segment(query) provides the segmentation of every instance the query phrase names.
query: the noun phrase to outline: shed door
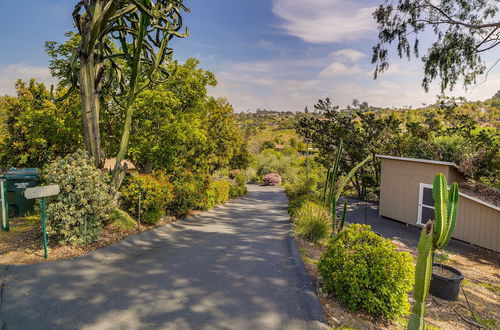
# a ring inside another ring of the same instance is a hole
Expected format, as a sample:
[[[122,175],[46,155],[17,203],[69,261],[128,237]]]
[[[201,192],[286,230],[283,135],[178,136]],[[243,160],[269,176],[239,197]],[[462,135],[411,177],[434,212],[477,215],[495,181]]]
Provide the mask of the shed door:
[[[418,214],[417,225],[426,225],[427,221],[434,218],[434,202],[432,194],[432,190],[433,186],[429,184],[420,183],[419,192],[419,197]]]

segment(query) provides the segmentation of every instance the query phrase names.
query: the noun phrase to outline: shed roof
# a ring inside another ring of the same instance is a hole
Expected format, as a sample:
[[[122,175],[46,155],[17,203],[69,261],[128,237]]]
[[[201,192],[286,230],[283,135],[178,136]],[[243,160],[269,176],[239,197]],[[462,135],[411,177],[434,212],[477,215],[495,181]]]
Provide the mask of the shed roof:
[[[376,155],[377,158],[386,159],[398,160],[403,161],[407,161],[425,163],[440,165],[451,166],[457,169],[458,169],[458,167],[455,163],[451,162],[438,161],[425,159],[410,158],[400,157],[385,155]]]
[[[116,158],[110,158],[105,160],[104,168],[108,170],[113,170],[115,166],[116,162]],[[127,160],[122,160],[121,165],[123,166],[127,165],[128,170],[136,170],[136,168],[134,164],[131,161]]]

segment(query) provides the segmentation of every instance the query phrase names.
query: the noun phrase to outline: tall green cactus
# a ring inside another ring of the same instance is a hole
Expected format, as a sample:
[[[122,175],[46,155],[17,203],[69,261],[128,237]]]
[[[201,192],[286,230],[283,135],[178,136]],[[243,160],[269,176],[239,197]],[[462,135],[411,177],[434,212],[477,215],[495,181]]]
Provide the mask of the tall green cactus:
[[[456,182],[452,184],[448,192],[446,179],[443,174],[437,174],[434,179],[433,186],[434,211],[435,219],[427,222],[422,231],[418,247],[418,255],[415,276],[415,281],[414,294],[415,302],[408,325],[408,329],[413,330],[421,330],[425,329],[425,313],[426,301],[430,284],[432,271],[433,256],[436,249],[446,247],[450,239],[456,222],[458,198],[458,186]]]

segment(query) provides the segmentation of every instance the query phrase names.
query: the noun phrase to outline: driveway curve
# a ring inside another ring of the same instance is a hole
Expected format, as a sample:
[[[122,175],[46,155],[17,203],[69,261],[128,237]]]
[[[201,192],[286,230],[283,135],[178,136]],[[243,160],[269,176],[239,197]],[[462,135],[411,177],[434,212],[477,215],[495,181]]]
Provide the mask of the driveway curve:
[[[290,234],[291,227],[286,210],[287,204],[282,189],[269,187],[249,186],[250,193],[246,197],[229,202],[210,211],[130,237],[118,243],[77,258],[32,265],[0,267],[0,329],[224,329],[324,329],[324,314],[300,258],[296,244]]]

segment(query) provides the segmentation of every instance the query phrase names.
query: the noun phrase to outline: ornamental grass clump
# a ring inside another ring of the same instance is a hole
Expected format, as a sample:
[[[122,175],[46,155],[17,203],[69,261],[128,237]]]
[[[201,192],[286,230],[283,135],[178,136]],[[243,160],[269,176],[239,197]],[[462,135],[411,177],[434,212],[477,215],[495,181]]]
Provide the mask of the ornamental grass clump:
[[[81,245],[99,240],[101,230],[105,221],[115,206],[113,199],[114,192],[107,174],[95,168],[93,160],[89,158],[86,152],[81,150],[53,162],[46,168],[46,184],[59,184],[61,190],[59,194],[49,199],[47,209],[47,232],[50,238],[55,238],[60,244]]]
[[[384,316],[391,319],[408,314],[410,305],[408,299],[408,294],[411,290],[414,280],[414,268],[412,258],[408,252],[400,252],[396,250],[396,246],[388,239],[384,239],[372,231],[369,225],[351,224],[331,240],[325,252],[318,263],[318,269],[323,279],[324,289],[328,292],[333,292],[351,311],[362,310],[371,314]]]
[[[277,186],[281,185],[282,180],[281,176],[277,173],[269,173],[264,176],[264,184],[267,185],[273,186]]]
[[[294,217],[294,232],[297,237],[301,237],[311,242],[316,243],[321,240],[328,237],[332,219],[328,208],[310,201],[303,204]]]

